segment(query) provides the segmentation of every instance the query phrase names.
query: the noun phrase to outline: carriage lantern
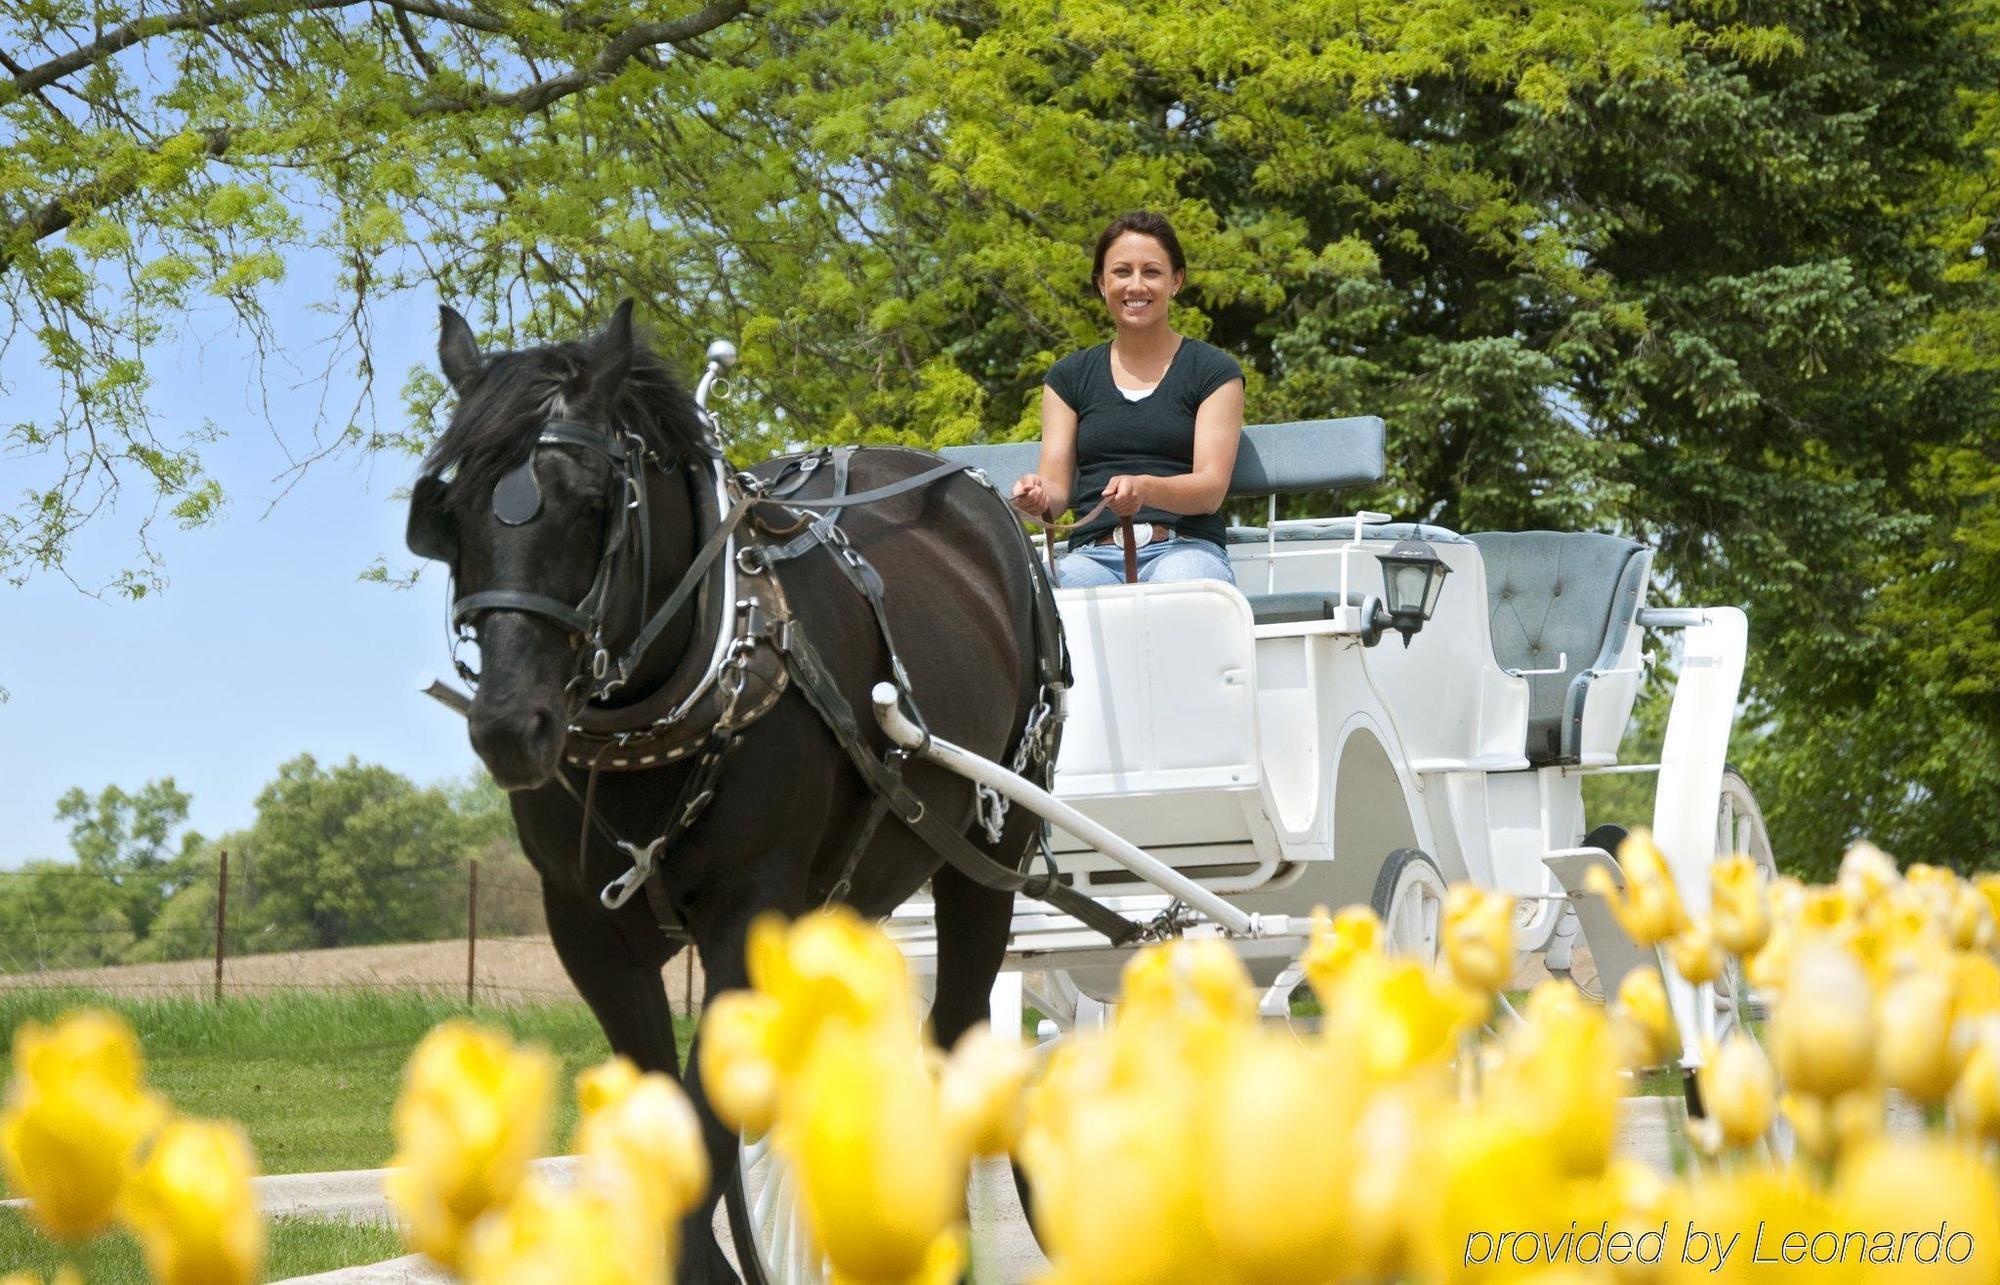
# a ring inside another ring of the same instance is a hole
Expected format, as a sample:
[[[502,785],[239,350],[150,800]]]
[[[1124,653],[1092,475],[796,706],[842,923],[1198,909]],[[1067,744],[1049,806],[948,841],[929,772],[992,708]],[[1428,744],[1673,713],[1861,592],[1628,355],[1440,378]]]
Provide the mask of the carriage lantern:
[[[1407,539],[1398,542],[1390,551],[1377,555],[1383,566],[1388,624],[1402,634],[1406,649],[1412,637],[1433,615],[1449,568],[1437,555],[1429,542],[1421,539]]]

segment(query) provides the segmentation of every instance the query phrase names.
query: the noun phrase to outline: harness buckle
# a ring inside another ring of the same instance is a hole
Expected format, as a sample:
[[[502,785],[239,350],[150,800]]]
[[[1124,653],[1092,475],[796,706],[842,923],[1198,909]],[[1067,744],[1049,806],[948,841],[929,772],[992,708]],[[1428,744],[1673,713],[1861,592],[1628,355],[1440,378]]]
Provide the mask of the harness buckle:
[[[666,840],[667,835],[661,835],[642,848],[627,840],[618,840],[618,845],[633,861],[632,868],[611,881],[601,890],[599,900],[606,909],[615,910],[622,908],[654,872],[659,852]]]
[[[600,645],[595,651],[591,661],[591,669],[593,680],[599,683],[604,681],[609,671],[610,659],[608,650]]]

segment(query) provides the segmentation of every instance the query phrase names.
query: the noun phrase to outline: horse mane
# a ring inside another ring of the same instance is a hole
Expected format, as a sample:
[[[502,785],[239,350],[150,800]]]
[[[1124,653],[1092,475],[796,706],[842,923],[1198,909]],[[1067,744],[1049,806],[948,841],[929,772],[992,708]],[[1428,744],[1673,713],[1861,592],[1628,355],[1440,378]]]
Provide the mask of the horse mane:
[[[448,426],[423,461],[422,472],[435,476],[456,467],[454,483],[481,494],[529,456],[543,423],[575,413],[568,399],[597,354],[593,340],[577,340],[491,355],[474,387],[461,400]],[[684,466],[703,464],[720,451],[708,434],[691,395],[650,346],[635,342],[630,369],[613,399],[610,428],[619,433],[637,432],[649,449]]]

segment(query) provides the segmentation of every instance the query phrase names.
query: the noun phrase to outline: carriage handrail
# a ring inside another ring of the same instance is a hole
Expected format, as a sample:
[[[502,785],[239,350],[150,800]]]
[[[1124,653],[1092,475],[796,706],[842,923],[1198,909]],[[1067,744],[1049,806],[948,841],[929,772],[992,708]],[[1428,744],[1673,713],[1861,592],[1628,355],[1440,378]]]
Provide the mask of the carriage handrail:
[[[1659,629],[1690,628],[1700,626],[1706,622],[1706,609],[1694,608],[1642,607],[1636,614],[1636,623],[1643,627]]]

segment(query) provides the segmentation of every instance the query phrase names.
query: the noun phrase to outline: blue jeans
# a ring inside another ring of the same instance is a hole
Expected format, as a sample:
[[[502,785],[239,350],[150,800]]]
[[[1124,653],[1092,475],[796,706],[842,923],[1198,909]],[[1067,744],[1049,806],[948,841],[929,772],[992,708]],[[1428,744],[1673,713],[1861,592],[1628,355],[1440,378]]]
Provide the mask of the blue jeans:
[[[1210,541],[1176,536],[1141,547],[1136,553],[1140,582],[1210,580],[1236,583],[1224,548]],[[1067,552],[1058,562],[1058,587],[1073,588],[1124,584],[1124,550],[1116,544],[1090,544]]]

